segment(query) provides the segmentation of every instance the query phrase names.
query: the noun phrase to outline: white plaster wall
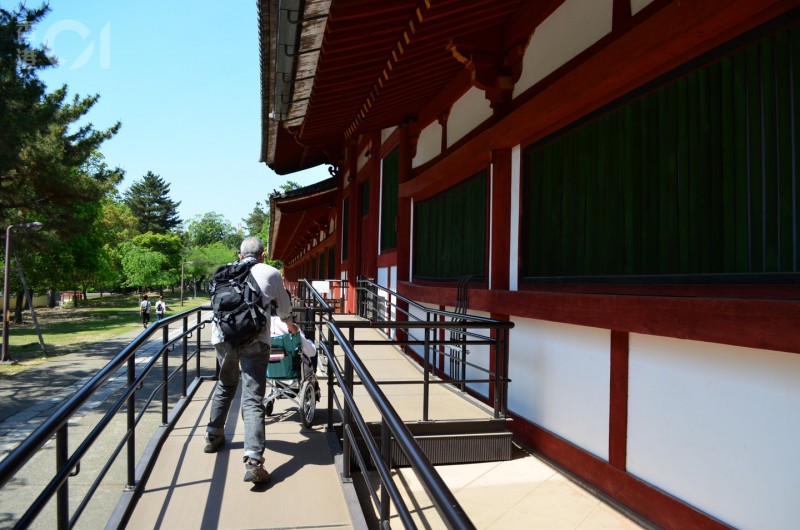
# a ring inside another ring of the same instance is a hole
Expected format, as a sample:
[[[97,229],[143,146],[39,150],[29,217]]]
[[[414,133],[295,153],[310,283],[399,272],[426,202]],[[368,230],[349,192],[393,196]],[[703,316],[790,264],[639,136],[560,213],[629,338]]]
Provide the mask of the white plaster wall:
[[[652,0],[631,0],[631,13],[634,15],[654,1]]]
[[[512,317],[515,326],[510,332],[510,351],[509,370],[511,379],[508,404],[511,411],[578,446],[604,460],[608,459],[610,371],[610,331],[601,329]]]
[[[486,345],[468,345],[467,363],[468,362],[486,370],[490,368],[490,347]],[[468,366],[466,373],[467,379],[488,379],[488,374],[480,369]],[[489,383],[469,383],[468,387],[483,396],[488,397]],[[427,316],[424,310],[410,306],[409,311],[412,320],[427,321]],[[408,329],[408,337],[418,340],[424,340],[424,331],[420,329]],[[409,347],[422,359],[424,348],[420,346]],[[476,312],[469,311],[469,315],[490,318],[490,313]],[[489,329],[477,329],[470,331],[489,337]],[[445,358],[445,373],[450,375],[450,364],[449,359]],[[438,310],[438,306],[427,304],[419,304],[424,307],[433,310]],[[438,352],[431,361],[438,364]],[[445,311],[454,311],[454,307],[446,307]],[[444,336],[448,337],[447,330]]]
[[[395,130],[398,127],[390,127],[392,128],[383,129],[381,132],[381,143],[382,145]]]
[[[488,379],[489,375],[484,370],[489,370],[491,351],[489,345],[482,345],[472,344],[468,346],[467,362],[478,367],[467,366],[466,375],[466,379]],[[466,386],[481,395],[488,398],[489,392],[489,383],[470,383]],[[490,337],[490,330],[482,328],[475,328],[467,331],[486,337]],[[474,311],[468,311],[469,315],[486,318],[492,318],[489,313]],[[447,308],[451,311],[455,308]]]
[[[412,167],[415,168],[422,165],[436,157],[441,153],[442,127],[436,120],[421,131],[417,144],[416,154],[412,161]]]
[[[800,429],[800,355],[735,347],[701,342],[632,334],[630,342],[627,469],[631,472],[668,493],[690,500],[693,505],[737,528],[800,528]]]
[[[427,318],[426,312],[412,305],[409,308],[410,317],[409,320],[414,321],[421,321],[425,322]],[[408,329],[408,336],[414,340],[424,340],[424,330],[420,329]],[[410,346],[410,349],[415,352],[418,357],[422,360],[423,352],[423,346]],[[427,304],[419,304],[426,308],[435,310],[439,307]]]
[[[488,102],[485,98],[483,90],[473,87],[467,92],[457,101],[453,104],[447,123],[447,133],[448,147],[451,146],[492,115],[492,110]]]
[[[357,160],[357,171],[361,171],[361,169],[365,166],[369,159],[366,155],[365,157],[366,152],[368,148],[366,148],[358,155]]]
[[[520,180],[521,166],[521,148],[518,144],[512,150],[511,175],[511,202],[509,215],[511,216],[510,227],[511,234],[510,243],[509,270],[509,290],[514,291],[518,291],[518,271],[519,249],[519,238],[521,190]]]
[[[524,56],[522,74],[514,88],[513,98],[517,96],[543,79],[548,75],[589,47],[612,30],[613,0],[567,0],[537,27]]]
[[[396,292],[397,267],[395,265],[391,267],[379,267],[377,273],[377,284],[390,290]],[[389,296],[384,290],[379,290],[378,295],[388,299],[389,307],[389,312],[388,319],[392,320],[396,320],[396,310],[393,304],[396,304],[396,300],[394,296]],[[389,330],[388,332],[390,336],[394,337],[394,330]]]
[[[410,234],[408,244],[409,251],[408,260],[409,282],[413,281],[414,273],[415,273],[414,269],[415,241],[414,237],[415,229],[414,223],[415,215],[415,202],[413,198],[411,198],[410,205],[410,213],[409,230]]]

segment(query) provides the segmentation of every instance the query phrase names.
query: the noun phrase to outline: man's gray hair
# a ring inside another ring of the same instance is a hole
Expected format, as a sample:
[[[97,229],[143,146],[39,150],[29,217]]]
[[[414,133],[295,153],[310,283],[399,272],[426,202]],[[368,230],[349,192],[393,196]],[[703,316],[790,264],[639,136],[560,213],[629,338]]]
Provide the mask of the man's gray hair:
[[[251,256],[253,257],[257,257],[264,252],[264,245],[259,238],[254,236],[251,236],[244,239],[240,247],[240,253],[243,258]]]

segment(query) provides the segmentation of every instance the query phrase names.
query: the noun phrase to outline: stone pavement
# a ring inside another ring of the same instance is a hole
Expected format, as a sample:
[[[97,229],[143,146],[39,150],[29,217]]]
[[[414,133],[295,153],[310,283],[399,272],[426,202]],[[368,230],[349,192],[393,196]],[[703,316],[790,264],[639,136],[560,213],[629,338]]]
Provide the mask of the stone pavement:
[[[0,460],[4,459],[13,449],[93,376],[110,361],[142,331],[140,325],[132,326],[131,331],[105,342],[89,346],[81,351],[51,358],[47,361],[14,375],[0,379]],[[95,409],[112,394],[126,384],[126,374],[123,368],[97,395],[95,399],[85,405],[71,420],[75,423],[89,411]],[[137,363],[146,362],[159,346],[158,341],[152,341],[139,352]]]
[[[39,426],[137,337],[143,332],[140,324],[132,325],[128,331],[108,341],[91,345],[77,352],[55,357],[12,376],[0,379],[0,462],[4,459]],[[0,528],[12,527],[33,499],[40,494],[53,473],[55,461],[55,439],[44,444],[43,448],[3,487],[0,497]],[[125,413],[118,413],[83,458],[77,474],[70,479],[70,513],[73,514],[126,431]],[[97,425],[127,385],[127,368],[123,367],[117,371],[69,421],[69,444],[72,452]],[[110,468],[74,528],[103,528],[127,483],[124,452]],[[136,430],[136,462],[140,457],[155,430],[161,423],[160,406],[158,396],[142,416]],[[135,358],[137,375],[162,346],[163,333],[151,326],[149,339],[138,351]],[[208,330],[201,331],[201,373],[207,376],[213,374],[215,364],[213,350],[208,342]],[[157,363],[145,382],[143,389],[137,393],[137,412],[140,408],[162,376],[161,364]],[[50,502],[30,528],[55,528],[55,502]],[[171,401],[179,395],[180,375],[171,382]],[[180,356],[180,342],[170,354],[170,372],[178,366],[173,356]],[[193,359],[190,364],[189,381],[195,377],[195,363]],[[170,326],[172,336],[182,325],[179,320]]]

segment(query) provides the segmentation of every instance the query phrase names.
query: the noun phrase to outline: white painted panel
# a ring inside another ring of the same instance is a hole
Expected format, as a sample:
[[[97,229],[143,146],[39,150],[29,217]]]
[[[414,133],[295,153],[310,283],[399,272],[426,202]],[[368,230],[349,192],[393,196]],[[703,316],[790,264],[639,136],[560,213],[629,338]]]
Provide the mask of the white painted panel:
[[[358,171],[362,171],[361,170],[366,164],[369,159],[369,158],[366,154],[369,148],[365,148],[365,150],[360,153],[357,158],[357,165]]]
[[[655,0],[631,0],[631,13],[634,15],[654,1]]]
[[[389,269],[386,267],[379,267],[377,273],[377,279],[376,283],[383,287],[389,288],[388,280],[389,276]],[[383,291],[378,291],[382,294],[383,294]]]
[[[488,272],[488,289],[492,291],[492,283],[493,271],[492,267],[493,259],[493,225],[496,221],[494,217],[493,201],[494,187],[494,164],[491,164],[489,170],[489,224],[487,228],[488,229],[489,243],[489,257],[488,261],[489,265]],[[504,207],[503,211],[508,211]]]
[[[381,132],[381,143],[383,144],[391,135],[397,128],[398,127],[390,127],[392,128],[383,129]]]
[[[447,124],[447,133],[448,147],[452,145],[465,136],[481,123],[492,116],[492,110],[488,102],[485,98],[483,90],[473,87],[460,98],[452,107]]]
[[[467,349],[466,362],[474,366],[466,366],[465,379],[488,379],[489,376],[487,372],[490,368],[491,352],[489,345],[468,344]],[[484,397],[488,397],[489,383],[470,383],[466,386]],[[444,372],[454,378],[460,378],[462,374],[458,373],[453,374],[452,368],[459,369],[459,364],[451,365],[450,357],[445,357],[445,361]],[[467,330],[471,332],[487,338],[491,335],[488,329],[479,328]],[[469,311],[468,315],[486,318],[492,318],[489,313],[474,311]],[[447,346],[449,355],[455,355],[455,346]],[[455,312],[455,307],[445,307],[446,311]],[[446,331],[445,339],[450,339],[450,332]],[[480,340],[475,337],[470,340]]]
[[[416,307],[417,306],[410,305],[408,310],[410,314],[409,320],[414,321],[427,321],[427,315],[425,311]],[[424,340],[424,329],[407,329],[408,335],[412,340]],[[421,359],[423,355],[423,346],[410,346],[410,349]],[[435,306],[427,304],[419,304],[430,309],[438,309],[438,306]]]
[[[511,173],[511,181],[510,230],[511,230],[510,239],[509,274],[509,290],[514,291],[518,291],[518,270],[519,248],[520,204],[521,199],[520,190],[521,156],[521,148],[518,144],[512,150]]]
[[[567,0],[537,27],[524,56],[522,74],[514,88],[513,98],[517,96],[578,55],[611,31],[612,25],[613,0]]]
[[[383,178],[383,163],[380,164],[380,176],[378,180],[378,197],[377,214],[378,228],[376,236],[376,247],[379,256],[381,253],[381,244],[380,237],[381,239],[382,221],[382,207],[383,203],[382,199],[383,185],[382,186]],[[372,206],[369,208],[372,209]]]
[[[412,281],[415,272],[413,264],[414,260],[415,244],[414,234],[415,202],[413,198],[410,199],[410,219],[409,224],[410,238],[408,244],[408,257],[409,261],[408,266],[408,275],[409,281]]]
[[[416,154],[412,161],[412,167],[415,168],[422,165],[436,157],[441,153],[442,131],[441,125],[435,121],[422,130],[418,139]]]
[[[800,355],[641,335],[631,335],[629,372],[628,471],[680,498],[689,499],[693,505],[737,528],[800,528],[800,443]]]
[[[512,318],[515,326],[510,332],[510,349],[509,370],[512,381],[509,386],[509,410],[603,459],[608,459],[609,419],[610,331],[600,329],[528,319]]]

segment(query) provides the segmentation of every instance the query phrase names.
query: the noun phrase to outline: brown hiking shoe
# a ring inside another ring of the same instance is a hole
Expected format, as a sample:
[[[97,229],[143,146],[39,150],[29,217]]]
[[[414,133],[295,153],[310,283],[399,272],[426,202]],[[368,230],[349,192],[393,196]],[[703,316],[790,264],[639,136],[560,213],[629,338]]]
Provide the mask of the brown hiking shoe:
[[[263,464],[253,459],[248,459],[245,463],[246,472],[243,479],[245,482],[260,483],[265,483],[269,482],[270,475],[263,466]]]

